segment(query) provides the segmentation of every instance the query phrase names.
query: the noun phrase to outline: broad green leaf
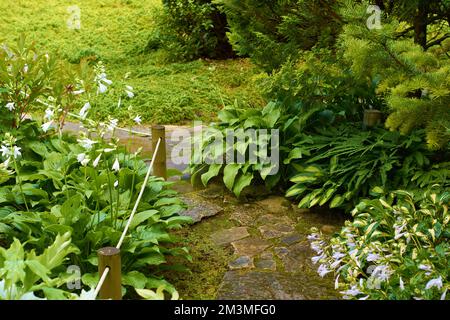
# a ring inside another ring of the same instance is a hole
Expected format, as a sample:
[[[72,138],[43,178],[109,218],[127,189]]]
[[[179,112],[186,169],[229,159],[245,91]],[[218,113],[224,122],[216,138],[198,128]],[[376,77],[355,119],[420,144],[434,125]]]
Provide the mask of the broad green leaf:
[[[208,172],[204,173],[201,177],[202,182],[205,187],[207,186],[209,181],[213,178],[217,176],[218,176],[219,173],[222,167],[222,165],[220,164],[214,164],[210,165]]]

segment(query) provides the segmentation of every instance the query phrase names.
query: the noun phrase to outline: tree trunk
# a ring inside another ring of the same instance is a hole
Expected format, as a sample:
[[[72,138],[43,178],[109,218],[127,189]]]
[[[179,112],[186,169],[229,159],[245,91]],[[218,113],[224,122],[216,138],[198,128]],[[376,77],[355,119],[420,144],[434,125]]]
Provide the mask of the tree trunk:
[[[418,8],[414,19],[415,39],[415,43],[421,45],[426,51],[427,45],[427,29],[428,23],[427,18],[428,20],[429,5],[427,0],[419,0]]]

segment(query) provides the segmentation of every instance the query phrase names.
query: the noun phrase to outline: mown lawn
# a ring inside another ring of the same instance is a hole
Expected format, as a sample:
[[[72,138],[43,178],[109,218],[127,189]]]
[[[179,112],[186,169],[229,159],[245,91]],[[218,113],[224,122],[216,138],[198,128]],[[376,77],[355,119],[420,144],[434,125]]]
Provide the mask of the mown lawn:
[[[136,96],[132,102],[134,110],[140,113],[146,123],[183,123],[194,120],[212,121],[224,104],[232,104],[237,98],[244,106],[257,107],[263,105],[264,101],[255,89],[253,81],[258,72],[247,59],[220,61],[197,60],[192,62],[168,63],[164,58],[166,54],[161,51],[146,51],[147,42],[153,32],[154,20],[161,5],[159,0],[81,0],[70,2],[59,0],[1,0],[0,5],[0,40],[4,40],[8,43],[16,40],[21,33],[26,34],[28,41],[35,41],[38,46],[73,63],[79,62],[81,58],[94,56],[106,64],[108,74],[111,79],[127,77],[127,83],[135,88]],[[113,114],[125,121],[125,112],[117,108],[117,101],[106,101],[101,105],[96,106],[95,111],[100,118]],[[77,4],[81,13],[81,28],[77,30],[68,28],[67,22],[70,18],[68,7]]]

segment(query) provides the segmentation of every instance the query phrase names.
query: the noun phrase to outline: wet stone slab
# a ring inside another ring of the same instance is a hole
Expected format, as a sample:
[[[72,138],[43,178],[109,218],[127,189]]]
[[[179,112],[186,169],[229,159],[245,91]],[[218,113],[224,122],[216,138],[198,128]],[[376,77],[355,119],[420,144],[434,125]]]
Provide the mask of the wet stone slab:
[[[261,254],[261,256],[257,260],[255,264],[256,268],[262,270],[266,270],[275,271],[277,266],[276,267],[276,263],[274,259],[274,255],[270,252],[265,252]]]
[[[235,255],[240,256],[254,256],[262,252],[266,249],[270,247],[270,243],[262,239],[255,237],[249,237],[251,238],[246,238],[232,243],[232,245],[235,251]]]
[[[285,271],[294,273],[297,272],[302,272],[315,273],[311,262],[312,252],[309,247],[308,243],[298,243],[288,247],[281,247],[275,248],[276,254],[283,264]]]
[[[258,201],[257,204],[265,210],[274,214],[284,214],[288,212],[293,210],[291,203],[285,198],[280,196],[271,196],[263,200]]]
[[[295,230],[294,227],[288,224],[282,223],[277,223],[279,224],[271,225],[265,225],[258,228],[263,238],[267,239],[271,239],[278,238],[291,233]]]
[[[219,231],[211,235],[211,238],[213,242],[217,245],[226,245],[238,240],[240,240],[249,236],[250,236],[246,227],[235,227],[237,228],[233,228],[225,230]]]
[[[298,274],[289,274],[278,272],[250,271],[228,271],[225,275],[217,295],[217,300],[298,300],[321,299],[331,299],[336,298],[328,292],[324,292],[323,284],[317,284],[306,275]]]
[[[241,269],[245,269],[254,268],[254,261],[252,257],[246,256],[242,256],[230,262],[229,263],[228,265],[231,270]]]
[[[195,193],[187,193],[180,197],[185,203],[188,207],[188,209],[181,212],[180,215],[184,216],[188,216],[192,218],[195,224],[206,218],[211,217],[223,212],[223,208],[210,202],[206,202],[203,198],[194,192]]]

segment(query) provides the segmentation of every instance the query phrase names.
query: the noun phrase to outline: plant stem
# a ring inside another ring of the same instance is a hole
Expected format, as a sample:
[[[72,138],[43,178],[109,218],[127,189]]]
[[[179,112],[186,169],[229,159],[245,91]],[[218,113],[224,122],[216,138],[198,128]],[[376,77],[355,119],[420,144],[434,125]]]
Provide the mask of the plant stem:
[[[22,182],[20,178],[20,175],[17,162],[15,158],[13,157],[14,164],[16,172],[16,176],[19,186],[20,191],[22,195],[25,206],[27,210],[27,212],[29,212],[29,208],[27,203],[25,194],[24,194],[22,186]]]

